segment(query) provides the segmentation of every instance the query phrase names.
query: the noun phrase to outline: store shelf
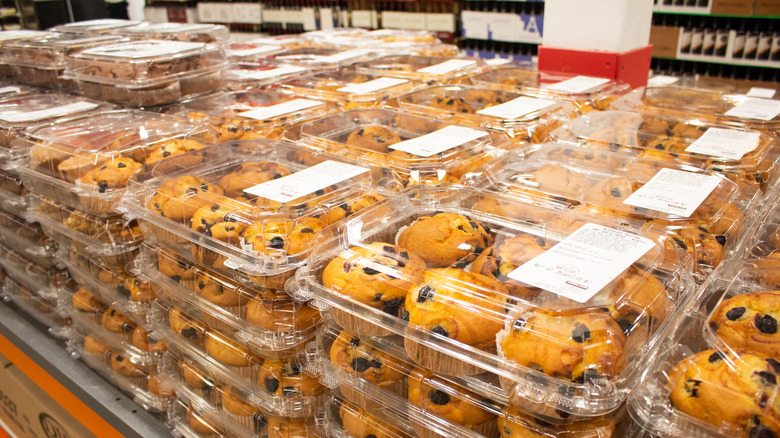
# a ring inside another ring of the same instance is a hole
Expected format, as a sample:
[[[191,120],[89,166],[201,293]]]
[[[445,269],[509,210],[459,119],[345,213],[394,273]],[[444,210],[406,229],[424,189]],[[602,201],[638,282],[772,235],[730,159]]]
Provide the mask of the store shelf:
[[[116,389],[80,362],[72,359],[68,352],[39,330],[35,325],[3,303],[0,307],[0,354],[5,356],[94,434],[102,438],[113,437],[141,437],[145,438],[170,437],[170,432],[159,420],[146,412],[125,395]]]

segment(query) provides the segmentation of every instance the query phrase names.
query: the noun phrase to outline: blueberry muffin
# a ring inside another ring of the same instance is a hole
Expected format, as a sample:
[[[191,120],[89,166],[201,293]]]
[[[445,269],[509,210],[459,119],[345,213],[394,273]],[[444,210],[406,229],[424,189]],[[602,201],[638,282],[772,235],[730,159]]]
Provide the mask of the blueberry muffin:
[[[247,431],[252,433],[253,435],[262,431],[267,422],[266,418],[260,410],[246,401],[234,391],[228,388],[221,389],[222,399],[222,412],[227,418],[240,425]]]
[[[426,106],[433,108],[451,112],[454,113],[473,114],[475,111],[462,97],[436,97],[430,100]]]
[[[93,293],[82,287],[80,287],[71,297],[73,309],[81,315],[91,321],[97,324],[100,324],[103,312],[105,311],[106,307]]]
[[[209,302],[221,308],[238,319],[244,315],[245,306],[249,298],[249,294],[245,293],[221,277],[213,275],[205,271],[198,271],[196,275],[194,290],[197,295]],[[237,329],[233,325],[223,322],[223,320],[210,312],[202,312],[203,322],[212,329],[229,331]]]
[[[493,238],[489,229],[482,226],[479,222],[461,214],[453,213],[439,213],[432,216],[421,217],[401,232],[398,238],[398,245],[421,257],[429,267],[447,267],[455,265],[462,268],[475,259],[479,253],[492,244]]]
[[[753,266],[757,268],[756,276],[759,283],[768,288],[780,288],[780,253],[774,252],[762,259],[758,259],[753,262]]]
[[[173,139],[154,146],[146,157],[145,162],[147,164],[154,163],[167,158],[183,154],[195,150],[203,149],[203,145],[197,141],[192,139]],[[199,162],[195,162],[191,164],[196,164]]]
[[[412,438],[408,435],[401,432],[394,427],[382,421],[360,408],[347,402],[342,401],[340,405],[338,414],[341,421],[342,428],[352,437],[357,438]]]
[[[585,175],[559,164],[546,164],[533,171],[527,173],[514,175],[511,179],[513,190],[545,195],[566,202],[566,201],[577,200],[591,187],[591,182]]]
[[[85,335],[83,339],[83,349],[86,356],[90,358],[104,363],[105,364],[110,366],[111,351],[110,348],[93,336],[89,335]]]
[[[647,210],[637,207],[632,207],[624,203],[625,199],[635,192],[642,184],[632,179],[625,177],[611,177],[603,180],[597,183],[586,192],[583,199],[587,203],[602,207],[613,209],[619,212],[624,211],[635,211],[641,214]]]
[[[203,202],[198,210],[194,213],[192,221],[192,229],[197,232],[230,246],[239,247],[241,242],[241,234],[247,226],[242,219],[241,214],[247,207],[243,203],[224,198],[219,198],[209,202]],[[193,256],[197,262],[207,266],[220,267],[226,258],[225,256],[196,243],[191,243],[191,248]]]
[[[212,420],[206,418],[194,411],[191,407],[187,407],[186,412],[186,418],[189,429],[196,434],[204,437],[223,436],[224,432],[223,427]]]
[[[129,277],[122,284],[117,287],[119,293],[133,302],[147,304],[153,302],[156,298],[156,291],[150,282],[142,282],[136,278]]]
[[[124,188],[127,182],[134,173],[141,168],[142,164],[132,159],[123,157],[118,157],[113,160],[91,170],[78,179],[80,188],[88,188],[99,193],[104,193],[108,191],[117,189]]]
[[[217,405],[219,401],[219,393],[216,383],[196,366],[186,360],[180,360],[178,363],[178,369],[180,380],[183,381],[187,389],[208,402],[213,405]]]
[[[276,298],[266,298],[261,294],[257,294],[246,303],[246,322],[256,327],[275,333],[286,333],[311,330],[321,320],[319,311],[304,303],[289,299],[289,295]]]
[[[244,192],[244,190],[259,184],[291,175],[291,171],[281,164],[267,161],[260,162],[249,162],[241,164],[232,172],[224,176],[220,180],[219,185],[223,190],[226,196],[236,199],[254,199],[254,196]]]
[[[507,289],[498,281],[482,275],[453,268],[426,270],[422,284],[407,294],[401,317],[411,325],[476,349],[494,353],[496,349],[496,334],[504,327],[505,313],[505,304],[508,293]],[[405,348],[411,359],[421,366],[442,374],[455,375],[471,375],[485,372],[479,368],[419,343],[409,338],[405,338]]]
[[[536,297],[540,293],[539,289],[509,278],[507,275],[525,263],[552,247],[554,243],[542,237],[529,234],[519,234],[488,248],[476,259],[471,268],[471,272],[478,273],[496,279],[506,286],[510,294],[514,297],[528,301]]]
[[[165,181],[160,187],[155,194],[147,203],[147,208],[157,214],[183,225],[189,226],[192,218],[202,202],[201,195],[205,193],[223,194],[222,189],[192,175],[188,175]]]
[[[377,125],[373,125],[360,128],[350,133],[346,140],[346,145],[352,148],[373,152],[384,153],[388,153],[388,146],[402,141],[397,133],[386,127]]]
[[[331,346],[329,353],[331,365],[339,372],[359,378],[386,391],[396,394],[401,397],[407,397],[407,387],[406,378],[412,368],[406,363],[383,351],[374,348],[357,337],[346,332],[341,332]],[[378,402],[349,385],[340,385],[340,390],[344,398],[360,407],[371,409],[381,408],[382,401]]]
[[[133,333],[131,341],[132,345],[142,351],[149,353],[162,353],[167,351],[167,345],[165,341],[154,335],[150,335],[146,330],[138,326]]]
[[[181,258],[172,251],[164,247],[159,247],[156,252],[157,264],[157,268],[159,272],[172,280],[189,289],[193,289],[195,285],[195,278],[196,272],[193,264]]]
[[[329,225],[330,225],[348,217],[357,212],[378,202],[385,198],[380,195],[374,193],[370,193],[359,197],[350,201],[340,204],[337,206],[328,210],[321,218]]]
[[[188,315],[176,307],[172,307],[168,313],[168,324],[171,330],[183,338],[187,340],[199,348],[204,350],[205,340],[208,331],[208,327]]]
[[[230,372],[234,373],[238,376],[242,376],[251,379],[255,378],[263,361],[263,360],[248,349],[216,331],[211,331],[206,338],[205,346],[207,354],[227,368]]]
[[[667,388],[672,405],[681,412],[703,421],[714,425],[719,429],[738,437],[769,437],[780,436],[780,401],[775,397],[780,371],[780,364],[777,360],[761,354],[743,350],[728,354],[714,350],[706,350],[681,360],[668,374]]]
[[[498,417],[498,427],[500,438],[547,438],[552,437],[579,438],[611,438],[615,430],[615,420],[611,416],[595,418],[571,423],[554,425],[520,412],[518,408],[513,406],[507,406]]]
[[[439,417],[467,428],[473,430],[481,435],[488,437],[497,435],[497,418],[496,413],[490,410],[492,402],[436,376],[432,372],[414,368],[408,376],[408,398],[411,403],[429,415]],[[412,418],[412,425],[419,438],[427,438],[442,437],[439,433],[429,429]]]
[[[365,247],[353,247],[331,260],[325,268],[322,275],[323,286],[348,297],[364,305],[372,307],[396,317],[409,291],[424,279],[425,264],[422,258],[398,246],[381,242],[375,242]],[[364,335],[384,336],[390,334],[388,330],[366,321],[350,313],[333,308],[332,313],[337,322],[346,330]]]
[[[505,103],[510,99],[502,92],[485,89],[471,89],[462,94],[462,98],[475,108],[480,109]]]
[[[127,358],[117,353],[112,353],[111,358],[111,368],[114,372],[133,385],[143,391],[147,391],[148,379],[148,374],[140,367],[132,362]]]
[[[611,151],[601,150],[590,147],[578,146],[564,146],[550,150],[546,157],[549,160],[553,162],[569,163],[579,168],[592,169],[599,169],[611,171],[617,168],[621,165],[621,159]]]
[[[296,360],[286,361],[277,361],[265,360],[260,369],[257,378],[258,385],[265,390],[266,394],[274,398],[281,397],[285,398],[302,397],[312,397],[321,393],[323,388],[317,378],[302,372],[301,366]]]
[[[780,357],[780,333],[778,333],[778,318],[780,318],[780,291],[762,291],[742,294],[723,300],[709,318],[709,326],[720,340],[733,350],[748,349],[773,357]]]
[[[103,313],[101,321],[102,327],[111,332],[116,334],[119,338],[128,342],[132,342],[132,336],[137,326],[137,324],[127,317],[112,307],[108,307]]]

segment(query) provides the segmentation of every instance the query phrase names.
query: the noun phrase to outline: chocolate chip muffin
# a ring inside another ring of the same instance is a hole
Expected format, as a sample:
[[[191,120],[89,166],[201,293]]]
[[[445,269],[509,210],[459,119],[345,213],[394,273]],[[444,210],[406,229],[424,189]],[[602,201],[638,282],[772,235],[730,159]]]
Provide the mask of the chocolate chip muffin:
[[[432,216],[420,217],[408,227],[402,231],[398,237],[398,245],[419,256],[431,267],[443,267],[456,266],[462,268],[475,259],[479,253],[492,244],[493,238],[489,228],[485,228],[480,222],[464,215],[453,213],[439,213]]]

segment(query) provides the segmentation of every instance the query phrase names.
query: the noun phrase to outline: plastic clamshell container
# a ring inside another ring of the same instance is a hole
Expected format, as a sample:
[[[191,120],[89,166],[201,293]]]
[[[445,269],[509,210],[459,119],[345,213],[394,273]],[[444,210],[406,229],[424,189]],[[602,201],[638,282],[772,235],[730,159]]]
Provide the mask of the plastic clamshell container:
[[[575,231],[539,220],[518,220],[493,213],[493,206],[499,203],[509,210],[534,212],[531,217],[544,218],[554,216],[576,218],[576,214],[525,203],[482,190],[453,185],[415,187],[383,201],[347,220],[338,230],[338,239],[323,243],[288,284],[288,292],[298,299],[313,299],[315,307],[327,312],[346,330],[370,336],[403,335],[405,349],[418,365],[449,375],[497,374],[510,401],[548,421],[563,422],[606,414],[618,408],[644,371],[644,361],[658,346],[676,317],[676,309],[691,298],[693,282],[689,272],[665,262],[662,249],[655,241],[629,229],[616,229],[592,219],[576,233],[608,233],[642,241],[646,252],[639,259],[636,254],[625,260],[638,260],[624,270],[615,269],[596,292],[596,282],[588,294],[573,299],[521,282],[503,273],[523,265],[535,266],[526,262],[564,240],[576,240]],[[447,255],[433,256],[420,250],[430,246],[422,235],[410,231],[408,244],[404,232],[428,220],[451,222],[451,233],[470,232],[469,242],[454,240]],[[364,274],[370,283],[383,288],[380,292],[364,286],[359,293],[351,293],[349,275],[352,271],[357,278]],[[526,336],[547,347],[539,358],[523,355]],[[499,267],[504,249],[516,245],[531,250],[512,257],[512,264]],[[577,359],[564,365],[545,364],[547,358],[558,358],[571,348]],[[561,271],[563,278],[571,274],[577,288],[582,287],[581,273]],[[550,264],[563,258],[553,250]],[[345,280],[339,280],[339,269],[343,271]],[[565,294],[562,288],[546,286]]]
[[[20,83],[46,88],[68,90],[74,85],[71,80],[63,77],[69,57],[83,50],[120,41],[119,36],[103,35],[96,36],[53,33],[37,38],[12,41],[3,46],[2,61],[13,69],[14,79]]]
[[[430,83],[442,83],[461,77],[471,75],[481,71],[485,66],[484,61],[478,58],[457,58],[411,55],[393,55],[366,62],[359,63],[355,66],[359,72],[381,76],[388,76],[405,78]]]
[[[6,301],[11,301],[26,314],[34,319],[45,327],[50,335],[58,339],[68,339],[70,320],[64,313],[56,298],[50,297],[46,297],[39,295],[37,291],[32,290],[25,285],[13,278],[9,277],[3,281],[2,291],[0,293]]]
[[[365,49],[353,49],[347,50],[335,48],[311,47],[301,47],[303,48],[290,49],[268,56],[264,59],[305,67],[310,70],[330,69],[343,67],[357,63],[371,60],[375,57],[372,51]]]
[[[338,38],[328,39],[327,44],[330,46],[344,48],[362,48],[370,45],[372,51],[381,56],[398,55],[412,55],[442,57],[457,57],[461,55],[460,49],[455,45],[436,42],[406,42],[402,41],[390,42],[379,41],[371,39],[342,37],[344,38]]]
[[[39,296],[56,301],[60,298],[60,289],[66,287],[70,278],[69,274],[66,270],[56,267],[46,267],[38,264],[34,261],[20,253],[15,251],[4,245],[0,245],[0,249],[3,253],[0,257],[0,265],[10,277],[14,278],[17,282],[33,291]]]
[[[258,375],[247,378],[231,372],[218,361],[187,345],[178,343],[173,345],[163,361],[162,369],[167,375],[173,376],[179,387],[185,387],[196,395],[212,402],[218,402],[218,393],[214,390],[217,386],[228,387],[242,394],[242,398],[266,414],[295,418],[317,415],[327,393],[326,388],[319,383],[316,376],[309,376],[303,372],[303,367],[297,359],[282,361],[265,360]]]
[[[133,362],[131,358],[125,357],[125,350],[119,349],[90,334],[86,334],[77,328],[69,336],[69,348],[71,352],[104,378],[131,396],[135,402],[146,410],[154,413],[163,414],[167,413],[174,396],[172,391],[173,386],[168,377],[157,372],[155,367],[140,365]]]
[[[102,19],[87,20],[63,24],[50,28],[49,31],[67,34],[92,35],[99,35],[117,32],[133,26],[139,25],[140,21],[135,21],[119,19],[104,18]]]
[[[569,73],[547,73],[528,68],[510,66],[490,69],[483,73],[472,76],[470,81],[477,86],[512,91],[520,91],[526,94],[546,98],[571,102],[584,112],[592,110],[603,110],[609,108],[611,103],[631,89],[628,85],[612,80],[581,76],[575,76]]]
[[[265,45],[276,46],[282,46],[287,50],[291,50],[308,47],[313,47],[315,44],[313,40],[303,38],[299,35],[279,35],[275,36],[270,36],[248,40],[246,43],[261,46]]]
[[[292,96],[274,91],[254,91],[220,92],[188,101],[180,105],[172,107],[168,112],[194,121],[207,122],[217,127],[216,136],[207,138],[212,142],[219,143],[234,140],[264,138],[276,140],[281,139],[284,130],[294,124],[312,120],[338,112],[337,105],[325,101]]]
[[[363,38],[368,38],[378,40],[389,43],[397,42],[418,43],[436,43],[440,41],[433,32],[420,30],[386,29],[375,30],[369,31],[361,36]]]
[[[253,289],[237,283],[230,278],[197,265],[192,264],[166,249],[144,246],[141,257],[137,260],[135,269],[142,272],[141,276],[164,291],[168,300],[186,312],[197,315],[212,328],[231,334],[262,354],[269,356],[276,354],[282,356],[289,355],[291,350],[311,340],[319,328],[320,313],[306,304],[292,300],[287,294],[257,287]],[[160,272],[159,265],[163,267],[169,275]],[[175,268],[185,266],[189,272]]]
[[[726,94],[717,91],[699,90],[671,85],[663,87],[639,88],[625,95],[613,105],[616,109],[650,111],[680,117],[688,118],[695,117],[706,123],[711,123],[745,129],[765,131],[770,134],[776,133],[780,123],[780,100],[749,97],[744,94]]]
[[[389,191],[380,185],[381,180],[373,178],[370,170],[338,156],[311,150],[292,144],[259,139],[250,141],[226,143],[166,160],[148,173],[140,173],[131,183],[121,205],[127,217],[137,218],[149,241],[188,252],[198,264],[211,269],[240,271],[264,288],[282,290],[284,283],[306,259],[314,242],[330,236],[330,225],[383,197]],[[284,183],[287,197],[282,197],[275,187]],[[180,191],[196,180],[197,190]],[[205,164],[192,166],[193,159]],[[228,234],[222,235],[218,228],[223,228]]]
[[[345,110],[364,108],[375,108],[393,104],[398,97],[421,87],[422,83],[413,80],[361,73],[351,69],[342,69],[319,72],[285,81],[281,86],[284,91],[303,97],[313,97],[338,103]]]
[[[238,91],[252,89],[258,89],[266,87],[270,88],[275,85],[288,79],[307,74],[308,70],[304,67],[285,63],[261,60],[260,62],[240,62],[231,64],[230,68],[226,71],[226,85],[229,90]]]
[[[285,49],[282,45],[272,44],[242,43],[233,43],[228,47],[227,55],[231,63],[231,64],[240,63],[256,63],[263,62],[266,57],[284,51]]]
[[[762,323],[770,320],[778,292],[766,287],[760,280],[768,271],[780,276],[776,268],[756,268],[747,264],[717,271],[702,288],[692,305],[687,309],[656,358],[648,365],[647,378],[631,395],[628,406],[632,418],[651,436],[677,436],[728,437],[778,433],[778,412],[774,405],[765,401],[776,396],[777,388],[770,380],[778,375],[776,346],[762,341],[773,334],[761,332]],[[701,396],[701,400],[692,400],[691,392]],[[741,333],[737,331],[739,326],[745,327]]]
[[[127,314],[120,312],[114,304],[109,302],[104,302],[98,298],[99,294],[94,294],[89,286],[80,285],[72,287],[72,294],[68,303],[64,306],[73,323],[73,327],[82,335],[89,335],[138,366],[150,371],[156,370],[168,348],[166,340],[155,337],[156,333],[150,333],[146,320],[137,320]],[[77,308],[77,303],[83,308]]]
[[[48,33],[42,31],[22,29],[20,30],[14,30],[0,31],[0,79],[12,79],[13,75],[12,66],[2,61],[2,53],[4,45],[12,41],[36,38],[46,35]]]
[[[29,205],[27,197],[27,191],[23,184],[21,179],[16,173],[0,169],[0,210],[19,216],[26,212]]]
[[[155,23],[143,22],[132,26],[121,28],[114,32],[116,34],[136,39],[149,39],[218,44],[226,47],[230,38],[229,30],[226,26],[206,23],[183,23],[173,22]]]
[[[97,114],[117,108],[115,106],[102,102],[61,94],[51,94],[35,93],[21,96],[0,96],[0,160],[6,162],[21,159],[27,155],[29,145],[18,139],[23,131],[46,125],[71,118]]]
[[[55,241],[44,233],[39,223],[29,222],[22,218],[4,211],[0,211],[0,242],[15,251],[22,254],[37,264],[47,268],[53,267],[56,263],[54,259],[56,253],[57,245]]]
[[[327,42],[327,39],[343,37],[359,37],[367,35],[368,30],[357,27],[338,27],[336,28],[310,31],[302,33],[298,35],[301,38],[319,43]]]
[[[740,258],[769,266],[774,266],[776,260],[780,260],[780,207],[775,203],[769,203],[764,208],[757,222],[757,226],[746,236],[744,247],[744,252]]]
[[[722,261],[734,255],[739,242],[755,221],[760,191],[749,185],[739,186],[723,176],[663,161],[639,158],[631,153],[592,148],[587,144],[554,142],[529,147],[511,157],[507,155],[492,162],[471,174],[468,182],[474,186],[485,187],[509,195],[522,192],[602,216],[607,220],[656,233],[667,234],[681,247],[694,258],[698,281]],[[676,194],[690,189],[696,196],[684,199]],[[668,186],[662,185],[666,178],[676,181]],[[667,200],[656,203],[660,196]]]
[[[208,139],[214,136],[215,128],[207,123],[191,121],[177,117],[136,110],[118,110],[58,122],[26,131],[17,141],[18,147],[28,150],[29,158],[15,169],[31,191],[57,200],[73,208],[97,215],[117,215],[113,207],[123,194],[127,180],[139,169],[145,166],[150,167],[169,157],[208,146]]]
[[[216,45],[188,42],[156,40],[144,40],[118,43],[92,48],[71,56],[68,60],[66,75],[76,81],[78,94],[133,106],[145,107],[161,105],[178,101],[183,98],[207,93],[224,86],[224,72],[228,66],[224,50]]]
[[[780,146],[774,137],[762,132],[718,126],[694,117],[647,111],[634,112],[614,110],[589,113],[564,125],[559,136],[562,140],[585,141],[595,147],[633,151],[639,155],[696,167],[708,171],[721,173],[738,182],[743,181],[754,185],[765,192],[776,185],[778,178],[778,167],[777,160],[780,153]],[[721,145],[725,142],[732,147]]]
[[[407,416],[395,412],[390,409],[380,409],[368,411],[339,397],[333,396],[325,402],[325,422],[323,426],[327,436],[335,438],[348,438],[371,435],[392,438],[409,438],[415,436]]]
[[[385,109],[366,109],[349,111],[304,124],[301,128],[301,142],[314,148],[322,149],[376,166],[388,168],[402,186],[456,182],[471,170],[505,153],[502,148],[506,140],[503,134],[494,137],[487,131],[459,126],[443,121]],[[401,151],[394,149],[395,143],[410,140]]]
[[[569,115],[576,109],[569,103],[526,96],[520,93],[461,85],[438,85],[407,94],[399,99],[399,107],[405,111],[448,121],[506,133],[514,143],[540,143],[546,140],[550,132],[569,119]]]
[[[127,264],[135,258],[143,241],[143,237],[137,223],[132,220],[127,220],[119,216],[103,218],[88,214],[68,207],[46,198],[31,195],[31,206],[26,218],[40,224],[45,234],[53,238],[60,248],[71,250],[94,258],[106,266],[113,269],[124,269]]]

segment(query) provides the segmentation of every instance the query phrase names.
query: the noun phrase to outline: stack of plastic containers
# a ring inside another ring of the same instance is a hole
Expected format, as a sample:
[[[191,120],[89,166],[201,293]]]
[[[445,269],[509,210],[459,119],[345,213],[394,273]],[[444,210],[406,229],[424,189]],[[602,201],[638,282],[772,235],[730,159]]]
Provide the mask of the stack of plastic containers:
[[[359,63],[355,66],[360,73],[397,77],[426,82],[431,85],[445,83],[458,79],[467,78],[484,70],[487,65],[479,58],[458,58],[412,55],[389,55],[375,60]]]
[[[136,264],[142,278],[151,282],[158,294],[153,313],[157,335],[167,340],[169,349],[163,368],[174,380],[179,400],[171,421],[184,437],[213,429],[226,436],[299,436],[313,433],[326,391],[313,376],[306,374],[301,359],[308,344],[313,343],[320,324],[319,312],[304,303],[293,300],[284,291],[284,284],[305,263],[314,246],[333,237],[334,224],[383,198],[387,190],[377,187],[370,170],[333,155],[267,139],[230,142],[175,157],[134,177],[121,203],[126,219],[137,219],[147,241]]]
[[[664,249],[662,238],[539,203],[533,198],[512,197],[457,185],[413,186],[356,214],[335,231],[338,238],[323,243],[287,285],[287,291],[300,300],[311,300],[329,327],[320,337],[318,349],[309,353],[310,363],[346,402],[333,401],[328,427],[349,431],[356,416],[372,424],[379,420],[397,436],[437,437],[522,436],[531,432],[545,437],[577,430],[599,430],[608,437],[629,391],[640,381],[646,359],[652,356],[674,324],[680,308],[692,299],[694,283],[688,268]],[[496,204],[529,215],[522,218],[495,211]],[[592,260],[593,266],[583,267],[583,260]]]
[[[140,22],[120,19],[95,19],[89,20],[67,23],[50,28],[50,31],[64,34],[77,35],[96,35],[113,34],[121,30],[140,24]]]
[[[226,49],[230,40],[230,36],[228,28],[222,25],[209,24],[203,23],[179,23],[175,22],[153,23],[143,22],[138,24],[117,29],[114,33],[134,39],[143,40],[164,40],[201,43],[213,44],[217,44]]]
[[[9,80],[13,78],[13,74],[11,66],[6,63],[3,59],[2,52],[3,48],[6,44],[16,40],[30,39],[42,36],[46,33],[45,32],[32,30],[16,30],[12,31],[0,31],[0,79],[5,80]]]

